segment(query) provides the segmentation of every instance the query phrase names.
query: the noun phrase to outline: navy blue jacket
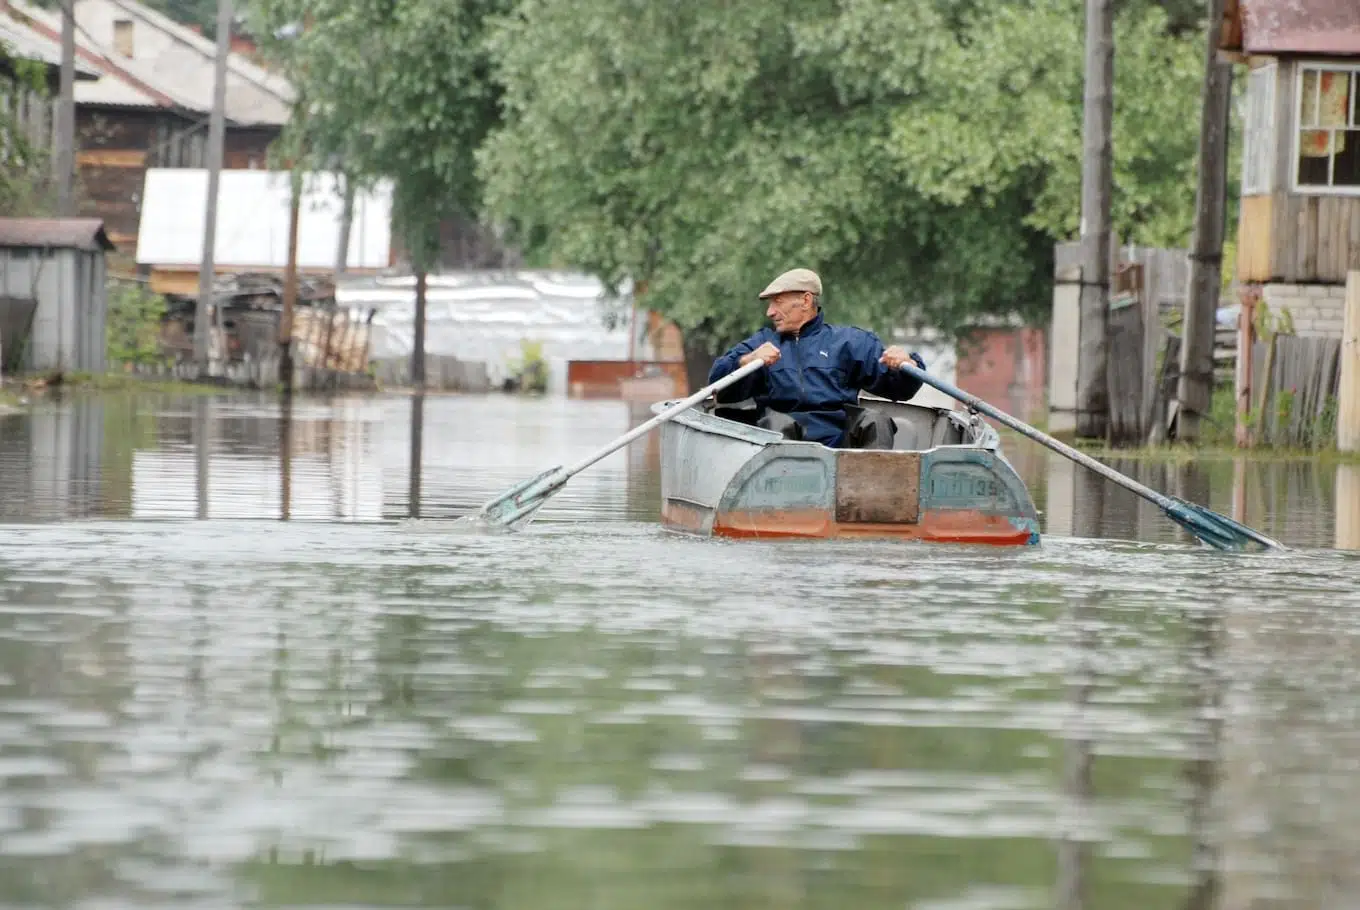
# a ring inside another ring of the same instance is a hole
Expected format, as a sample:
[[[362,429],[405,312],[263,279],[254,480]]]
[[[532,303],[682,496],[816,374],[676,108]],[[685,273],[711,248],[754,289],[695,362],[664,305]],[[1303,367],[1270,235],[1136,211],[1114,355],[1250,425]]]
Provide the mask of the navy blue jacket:
[[[875,334],[859,328],[826,324],[820,313],[796,333],[781,334],[768,327],[733,347],[713,363],[708,380],[709,384],[738,369],[740,358],[769,341],[780,348],[781,357],[771,368],[759,370],[717,394],[720,404],[753,398],[762,410],[769,409],[787,414],[803,426],[806,439],[834,447],[841,443],[848,416],[844,406],[856,404],[860,389],[890,400],[905,401],[914,396],[923,383],[904,371],[892,369],[879,362],[885,347]],[[912,354],[919,367],[925,367],[917,355]]]

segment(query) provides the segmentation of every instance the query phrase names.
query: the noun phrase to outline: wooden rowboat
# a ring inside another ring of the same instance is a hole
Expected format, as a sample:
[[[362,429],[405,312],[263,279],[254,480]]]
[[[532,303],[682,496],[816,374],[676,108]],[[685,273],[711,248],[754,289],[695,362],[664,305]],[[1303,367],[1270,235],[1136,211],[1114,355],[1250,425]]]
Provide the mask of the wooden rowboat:
[[[861,403],[887,412],[897,426],[893,450],[834,450],[818,443],[789,441],[774,432],[713,414],[711,402],[685,411],[661,426],[662,522],[668,528],[701,535],[756,538],[895,537],[937,542],[1025,545],[1039,543],[1038,513],[1022,480],[1001,453],[999,435],[975,413],[879,400],[865,395]],[[652,405],[657,413],[673,402]]]

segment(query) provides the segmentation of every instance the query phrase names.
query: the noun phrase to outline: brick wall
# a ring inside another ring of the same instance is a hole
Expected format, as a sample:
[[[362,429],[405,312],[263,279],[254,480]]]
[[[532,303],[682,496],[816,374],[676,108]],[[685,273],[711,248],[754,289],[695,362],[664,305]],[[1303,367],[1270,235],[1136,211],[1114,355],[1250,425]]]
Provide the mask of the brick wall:
[[[1263,289],[1263,299],[1275,315],[1286,308],[1290,311],[1296,333],[1301,337],[1342,338],[1345,295],[1345,287],[1338,285],[1316,285],[1266,284]]]

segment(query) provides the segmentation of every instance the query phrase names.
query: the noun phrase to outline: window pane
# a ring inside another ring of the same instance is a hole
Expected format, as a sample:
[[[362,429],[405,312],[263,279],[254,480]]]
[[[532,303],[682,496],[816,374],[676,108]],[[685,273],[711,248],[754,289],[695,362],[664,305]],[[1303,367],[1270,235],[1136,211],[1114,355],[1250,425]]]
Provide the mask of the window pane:
[[[1338,147],[1334,165],[1334,185],[1341,186],[1360,187],[1360,128],[1337,133],[1336,143]]]
[[[1300,123],[1302,127],[1318,126],[1318,72],[1314,70],[1303,70],[1300,103]]]
[[[1325,127],[1345,127],[1349,125],[1351,73],[1347,71],[1325,71],[1320,74],[1321,81],[1319,125]]]

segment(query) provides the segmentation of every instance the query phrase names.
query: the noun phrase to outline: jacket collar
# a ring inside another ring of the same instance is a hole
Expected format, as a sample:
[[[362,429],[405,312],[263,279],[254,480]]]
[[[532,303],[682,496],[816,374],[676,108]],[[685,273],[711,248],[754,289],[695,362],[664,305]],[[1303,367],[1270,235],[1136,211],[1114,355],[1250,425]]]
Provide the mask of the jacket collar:
[[[811,336],[826,326],[820,309],[813,319],[804,324],[797,331],[780,333],[781,337],[792,338],[798,338]]]

